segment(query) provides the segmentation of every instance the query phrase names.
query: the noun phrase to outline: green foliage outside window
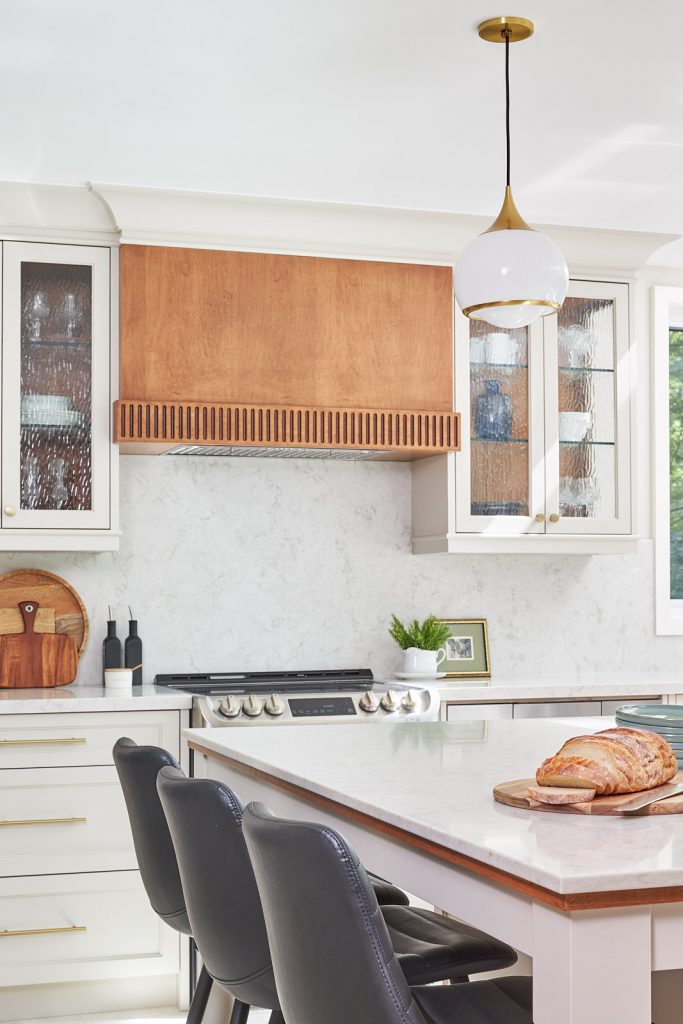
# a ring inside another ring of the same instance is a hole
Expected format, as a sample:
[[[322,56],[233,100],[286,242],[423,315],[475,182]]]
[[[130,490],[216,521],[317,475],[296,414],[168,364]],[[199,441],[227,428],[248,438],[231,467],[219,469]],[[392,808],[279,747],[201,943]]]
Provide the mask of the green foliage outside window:
[[[669,419],[670,453],[670,595],[672,599],[683,599],[683,330],[670,330],[669,393],[670,410]]]

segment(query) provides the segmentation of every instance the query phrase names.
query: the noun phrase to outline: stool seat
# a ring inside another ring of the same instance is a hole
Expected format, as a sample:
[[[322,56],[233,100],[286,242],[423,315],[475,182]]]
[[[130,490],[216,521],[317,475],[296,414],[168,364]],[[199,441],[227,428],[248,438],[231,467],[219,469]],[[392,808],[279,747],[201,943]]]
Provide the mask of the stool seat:
[[[494,980],[454,986],[411,987],[411,994],[421,1011],[427,1024],[532,1024],[532,983],[529,977],[505,977]]]
[[[404,891],[391,883],[368,871],[368,876],[372,884],[378,903],[382,905],[409,906],[409,900]]]
[[[517,955],[513,948],[479,930],[425,909],[397,906],[380,906],[381,911],[402,970],[410,985],[425,985],[444,980],[460,980],[468,975],[499,970],[512,966],[517,961]]]

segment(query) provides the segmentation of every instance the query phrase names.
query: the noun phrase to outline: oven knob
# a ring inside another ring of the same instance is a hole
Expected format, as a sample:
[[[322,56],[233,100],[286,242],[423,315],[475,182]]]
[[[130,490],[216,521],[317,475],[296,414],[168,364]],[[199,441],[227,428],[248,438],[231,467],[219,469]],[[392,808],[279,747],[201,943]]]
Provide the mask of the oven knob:
[[[232,718],[238,716],[240,712],[240,701],[234,696],[230,695],[221,699],[218,708],[219,712],[226,717]]]
[[[399,703],[397,698],[393,691],[389,690],[381,697],[381,705],[384,710],[388,712],[392,712],[398,709]]]
[[[366,691],[361,696],[359,700],[359,706],[364,712],[373,713],[377,711],[379,706],[379,701],[377,695],[370,691]]]
[[[242,709],[245,714],[251,717],[255,717],[261,714],[263,707],[263,701],[251,693],[243,700]]]
[[[414,692],[410,690],[408,690],[403,697],[401,702],[403,709],[407,712],[413,712],[417,707],[417,703]]]
[[[284,712],[285,708],[284,702],[278,694],[274,693],[267,697],[265,704],[265,711],[272,716],[279,716]]]

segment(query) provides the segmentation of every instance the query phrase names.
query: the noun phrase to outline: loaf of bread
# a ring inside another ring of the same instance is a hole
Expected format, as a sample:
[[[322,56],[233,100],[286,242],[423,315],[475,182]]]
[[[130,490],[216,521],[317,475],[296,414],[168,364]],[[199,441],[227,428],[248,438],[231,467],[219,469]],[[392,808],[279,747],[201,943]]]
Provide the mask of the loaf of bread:
[[[676,775],[678,768],[675,754],[667,742],[654,732],[628,728],[612,728],[590,735],[575,737],[567,741],[556,755],[545,760],[535,775],[538,786],[594,790],[599,795],[632,793],[653,788],[669,781]]]

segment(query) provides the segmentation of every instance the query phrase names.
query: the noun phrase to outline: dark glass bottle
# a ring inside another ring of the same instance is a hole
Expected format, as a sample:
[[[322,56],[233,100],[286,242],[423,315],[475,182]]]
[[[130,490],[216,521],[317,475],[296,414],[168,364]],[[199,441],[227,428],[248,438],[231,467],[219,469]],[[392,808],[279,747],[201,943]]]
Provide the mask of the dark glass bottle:
[[[132,610],[129,622],[129,634],[125,641],[125,667],[133,669],[132,676],[132,681],[133,685],[142,685],[142,641],[137,632],[138,625],[137,620],[132,617]]]
[[[109,608],[109,619],[107,622],[107,635],[103,642],[103,668],[122,668],[122,648],[120,639],[116,636],[116,621],[111,618],[111,608]]]
[[[496,380],[484,380],[485,393],[476,397],[475,410],[475,436],[480,439],[505,440],[510,438],[512,427],[512,404],[509,396],[500,392],[500,382]]]

